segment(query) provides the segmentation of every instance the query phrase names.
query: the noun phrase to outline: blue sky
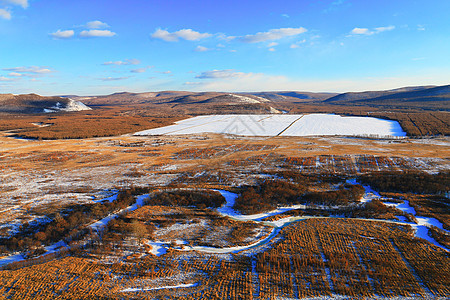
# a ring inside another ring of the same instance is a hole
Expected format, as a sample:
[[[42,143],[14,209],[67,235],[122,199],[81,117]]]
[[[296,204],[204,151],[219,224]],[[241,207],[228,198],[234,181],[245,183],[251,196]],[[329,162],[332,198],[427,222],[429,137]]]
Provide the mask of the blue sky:
[[[450,84],[450,0],[427,1],[401,0],[392,1],[320,0],[309,1],[257,0],[240,1],[196,0],[185,1],[169,0],[71,0],[0,0],[0,93],[36,93],[44,95],[70,94],[85,95],[107,94],[121,91],[138,92],[169,90],[216,91],[257,91],[284,90],[340,92],[387,89],[413,85],[437,85]]]

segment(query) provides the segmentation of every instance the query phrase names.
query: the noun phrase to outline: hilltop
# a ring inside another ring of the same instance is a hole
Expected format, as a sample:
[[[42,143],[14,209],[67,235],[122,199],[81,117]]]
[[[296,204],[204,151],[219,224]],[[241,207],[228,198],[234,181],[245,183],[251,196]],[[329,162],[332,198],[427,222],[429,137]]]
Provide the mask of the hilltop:
[[[87,106],[79,101],[74,100],[70,98],[56,97],[46,97],[35,94],[18,95],[10,94],[0,94],[0,112],[7,113],[23,113],[27,114],[32,113],[42,113],[65,112],[75,111],[92,110]]]

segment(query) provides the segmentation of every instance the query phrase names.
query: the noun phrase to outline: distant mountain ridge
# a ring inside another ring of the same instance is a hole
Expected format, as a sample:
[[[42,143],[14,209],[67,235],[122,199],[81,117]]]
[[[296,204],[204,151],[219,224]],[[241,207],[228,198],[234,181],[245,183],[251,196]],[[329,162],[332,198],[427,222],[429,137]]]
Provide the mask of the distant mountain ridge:
[[[108,95],[79,97],[81,96],[43,97],[35,94],[21,95],[6,94],[0,95],[0,112],[19,113],[34,113],[85,110],[87,106],[98,107],[111,107],[118,106],[139,109],[149,109],[153,111],[169,114],[210,114],[233,113],[277,113],[288,112],[294,107],[300,105],[314,105],[319,109],[326,106],[353,107],[361,106],[387,110],[392,109],[410,109],[450,111],[450,85],[443,86],[423,86],[405,87],[389,90],[380,91],[350,92],[340,94],[334,93],[318,93],[298,91],[280,91],[245,93],[170,91],[165,91],[138,93],[121,92]]]
[[[382,91],[373,91],[354,93],[346,93],[340,94],[325,100],[324,103],[330,104],[359,105],[363,105],[383,107],[410,108],[436,109],[445,110],[450,110],[450,85],[443,86],[435,86],[409,87],[392,90]]]

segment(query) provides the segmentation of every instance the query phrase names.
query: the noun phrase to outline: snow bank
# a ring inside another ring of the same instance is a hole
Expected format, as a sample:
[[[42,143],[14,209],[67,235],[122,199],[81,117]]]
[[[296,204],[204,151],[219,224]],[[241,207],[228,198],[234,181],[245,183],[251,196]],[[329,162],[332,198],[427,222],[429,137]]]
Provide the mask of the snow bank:
[[[368,117],[343,117],[338,115],[326,114],[310,114],[308,115],[219,115],[201,116],[179,121],[174,125],[142,131],[134,134],[139,136],[146,135],[174,135],[208,133],[231,134],[246,136],[302,136],[325,135],[342,135],[359,136],[363,135],[394,136],[405,136],[398,122]]]

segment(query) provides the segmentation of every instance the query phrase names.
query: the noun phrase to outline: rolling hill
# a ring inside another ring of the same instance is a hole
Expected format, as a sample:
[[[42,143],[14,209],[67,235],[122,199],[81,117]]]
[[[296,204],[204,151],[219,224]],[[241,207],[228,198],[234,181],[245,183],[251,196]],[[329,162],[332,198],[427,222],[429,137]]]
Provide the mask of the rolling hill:
[[[46,97],[33,94],[22,95],[6,94],[0,94],[0,112],[7,113],[45,113],[62,112],[77,111],[90,110],[90,108],[81,102],[70,98],[54,97]]]
[[[444,110],[448,111],[450,108],[450,85],[444,85],[446,86],[420,87],[413,87],[384,91],[374,91],[355,93],[349,93],[339,94],[322,102],[325,103],[335,105],[362,105],[387,108],[411,108],[431,110]]]

